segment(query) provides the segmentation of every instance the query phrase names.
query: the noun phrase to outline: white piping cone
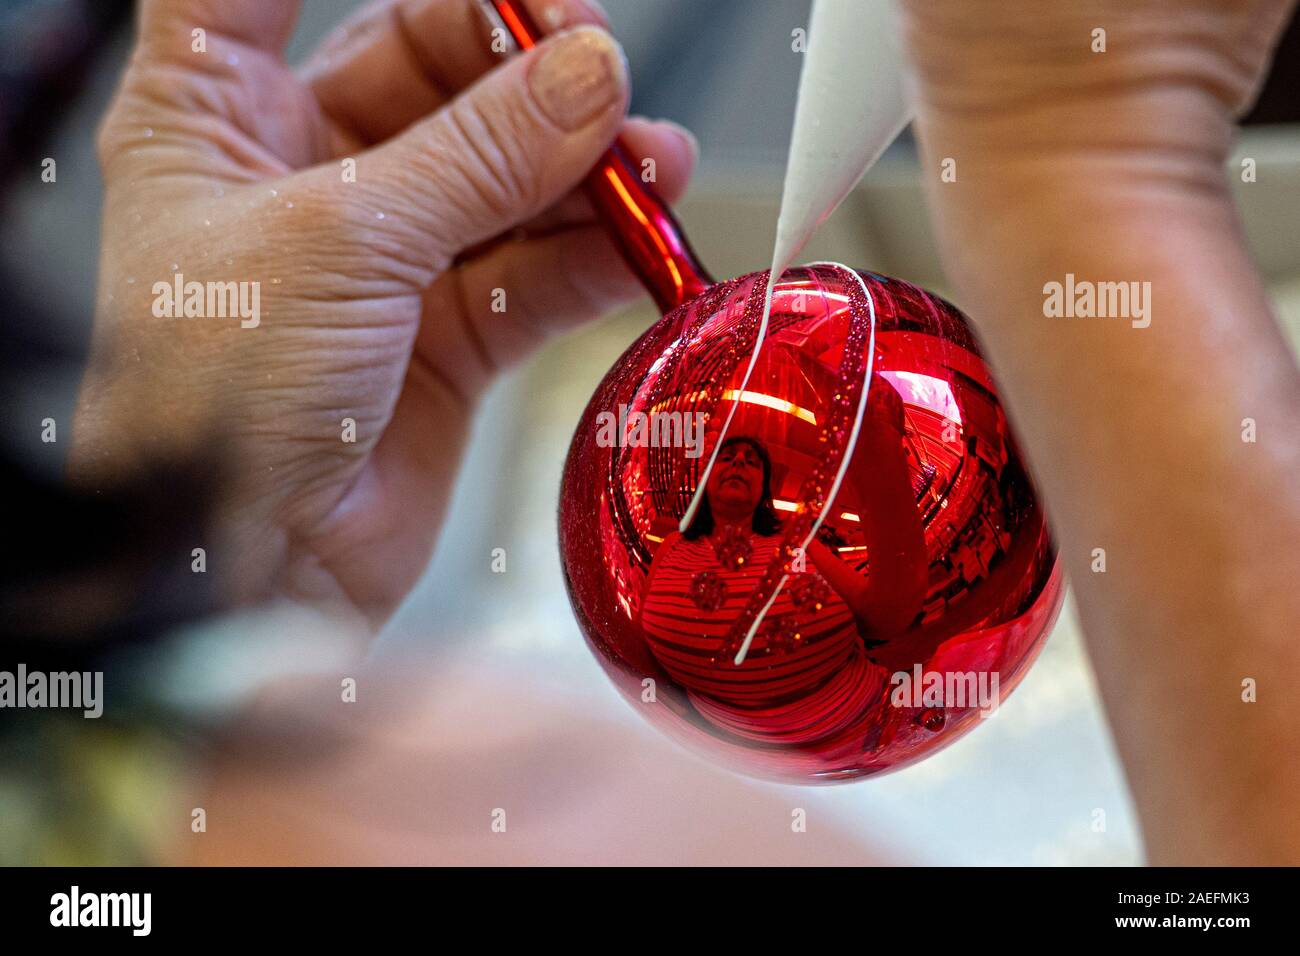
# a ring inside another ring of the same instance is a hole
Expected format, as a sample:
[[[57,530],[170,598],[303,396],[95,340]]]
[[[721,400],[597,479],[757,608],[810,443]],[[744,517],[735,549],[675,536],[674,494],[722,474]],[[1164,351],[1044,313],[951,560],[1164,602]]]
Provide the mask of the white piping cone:
[[[905,52],[892,0],[814,0],[809,24],[808,49],[802,69],[772,263],[772,276],[779,278],[815,232],[910,121],[913,113],[905,89]]]
[[[771,270],[765,293],[765,303],[752,353],[739,392],[746,390],[767,332],[774,284],[813,234],[908,123],[913,115],[905,90],[904,51],[891,0],[814,0],[808,32],[808,49],[802,69]],[[695,518],[713,467],[738,405],[733,403],[678,529],[684,532]]]

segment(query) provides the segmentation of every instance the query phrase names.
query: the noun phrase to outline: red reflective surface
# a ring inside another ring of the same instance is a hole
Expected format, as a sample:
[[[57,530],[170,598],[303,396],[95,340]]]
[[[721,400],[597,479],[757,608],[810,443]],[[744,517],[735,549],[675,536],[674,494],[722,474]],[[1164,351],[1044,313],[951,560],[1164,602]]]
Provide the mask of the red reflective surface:
[[[1060,610],[1062,582],[1048,530],[987,369],[962,315],[941,299],[900,280],[821,265],[789,270],[777,285],[768,332],[749,381],[741,387],[759,327],[766,272],[721,283],[667,315],[634,344],[602,381],[577,428],[567,461],[560,505],[560,545],[572,607],[594,653],[637,711],[672,736],[735,768],[764,777],[803,782],[846,780],[903,766],[935,751],[973,728],[1021,679]],[[868,366],[870,375],[864,412],[840,486],[834,489],[855,426]],[[678,527],[707,470],[708,478],[699,511],[684,533]],[[713,468],[707,468],[731,409],[736,410]]]

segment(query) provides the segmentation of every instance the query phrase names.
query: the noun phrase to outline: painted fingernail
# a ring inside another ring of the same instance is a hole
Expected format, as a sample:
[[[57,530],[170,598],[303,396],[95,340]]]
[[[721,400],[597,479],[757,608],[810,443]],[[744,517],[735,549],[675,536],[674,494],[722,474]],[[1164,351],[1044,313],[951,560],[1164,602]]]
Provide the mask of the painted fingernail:
[[[628,68],[621,48],[609,34],[595,27],[581,27],[549,39],[545,52],[530,71],[529,82],[533,96],[550,119],[563,129],[576,130],[626,98]]]

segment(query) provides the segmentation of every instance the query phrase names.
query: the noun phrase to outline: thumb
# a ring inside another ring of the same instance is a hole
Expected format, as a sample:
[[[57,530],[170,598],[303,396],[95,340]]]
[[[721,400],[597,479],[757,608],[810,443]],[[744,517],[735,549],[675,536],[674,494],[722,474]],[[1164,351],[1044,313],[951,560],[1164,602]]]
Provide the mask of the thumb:
[[[400,232],[399,242],[418,256],[418,262],[440,272],[457,253],[526,221],[556,202],[578,184],[619,131],[628,103],[627,66],[620,46],[608,33],[592,26],[563,32],[487,74],[441,110],[411,127],[399,136],[359,157],[356,172],[364,201],[387,214],[383,219]]]

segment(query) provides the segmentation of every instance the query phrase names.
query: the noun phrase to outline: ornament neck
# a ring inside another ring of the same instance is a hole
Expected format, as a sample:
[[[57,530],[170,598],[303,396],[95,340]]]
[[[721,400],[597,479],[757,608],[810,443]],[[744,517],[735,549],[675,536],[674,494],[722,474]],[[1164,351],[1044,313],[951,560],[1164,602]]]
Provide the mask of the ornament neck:
[[[584,180],[584,189],[602,223],[627,263],[646,288],[664,315],[697,296],[715,283],[699,261],[667,204],[651,189],[619,139],[603,155]],[[479,5],[496,25],[508,31],[520,49],[527,50],[536,45],[544,36],[520,0],[479,0]]]
[[[620,140],[605,153],[584,182],[584,188],[606,230],[629,266],[649,292],[663,314],[700,295],[714,282],[700,263],[683,230],[666,203],[643,185]]]

